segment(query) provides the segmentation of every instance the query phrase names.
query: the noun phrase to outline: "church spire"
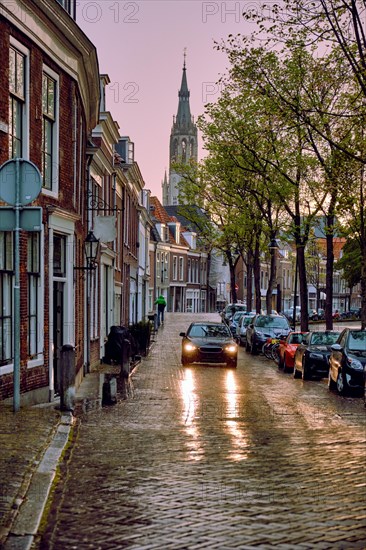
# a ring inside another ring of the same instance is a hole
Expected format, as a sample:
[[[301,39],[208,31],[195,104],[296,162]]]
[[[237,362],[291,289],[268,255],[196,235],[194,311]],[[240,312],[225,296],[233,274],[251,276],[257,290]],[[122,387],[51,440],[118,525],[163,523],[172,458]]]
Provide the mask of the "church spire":
[[[186,72],[186,47],[184,50],[184,58],[183,71],[181,85],[180,89],[178,93],[179,100],[176,121],[177,125],[187,125],[191,123],[191,117],[189,101],[190,93],[188,88]]]

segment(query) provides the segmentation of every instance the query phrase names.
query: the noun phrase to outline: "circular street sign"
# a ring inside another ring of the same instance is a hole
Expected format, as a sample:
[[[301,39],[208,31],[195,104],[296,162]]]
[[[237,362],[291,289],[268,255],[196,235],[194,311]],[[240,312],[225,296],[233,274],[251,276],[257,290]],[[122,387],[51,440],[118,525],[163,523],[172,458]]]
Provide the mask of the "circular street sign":
[[[0,199],[8,204],[13,205],[25,206],[37,198],[41,190],[42,184],[42,179],[39,169],[31,162],[21,158],[9,160],[0,166]],[[18,202],[17,199],[17,181],[19,186],[18,195]],[[17,164],[19,168],[18,179],[17,176]]]

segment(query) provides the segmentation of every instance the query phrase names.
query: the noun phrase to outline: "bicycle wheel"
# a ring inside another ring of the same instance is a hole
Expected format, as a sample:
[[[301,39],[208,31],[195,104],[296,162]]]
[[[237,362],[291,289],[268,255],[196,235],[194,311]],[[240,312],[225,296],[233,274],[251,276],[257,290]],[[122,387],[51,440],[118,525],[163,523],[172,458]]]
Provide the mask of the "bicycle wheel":
[[[280,361],[280,345],[281,344],[277,343],[272,346],[271,351],[273,361],[278,365]]]
[[[271,343],[267,343],[267,342],[263,345],[262,350],[262,352],[265,356],[266,358],[271,359],[272,359],[271,349],[272,345]]]

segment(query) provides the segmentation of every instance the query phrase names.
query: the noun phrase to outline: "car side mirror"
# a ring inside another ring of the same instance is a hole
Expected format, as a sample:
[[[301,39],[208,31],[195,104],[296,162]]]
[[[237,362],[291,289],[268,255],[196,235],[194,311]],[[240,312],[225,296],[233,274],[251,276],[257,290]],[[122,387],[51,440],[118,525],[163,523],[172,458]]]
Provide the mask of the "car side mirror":
[[[186,335],[186,333],[184,332],[180,332],[180,334],[179,334],[181,337],[185,337]]]
[[[342,346],[341,345],[336,343],[336,344],[331,345],[331,350],[334,351],[340,351],[342,350]]]

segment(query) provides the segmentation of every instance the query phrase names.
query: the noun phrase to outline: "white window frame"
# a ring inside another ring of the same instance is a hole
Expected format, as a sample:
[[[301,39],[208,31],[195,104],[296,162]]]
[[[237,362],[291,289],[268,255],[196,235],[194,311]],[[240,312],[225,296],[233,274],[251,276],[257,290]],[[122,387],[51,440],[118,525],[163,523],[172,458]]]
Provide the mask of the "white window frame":
[[[178,260],[177,256],[173,256],[173,280],[177,281],[178,271]]]
[[[0,375],[11,373],[13,372],[14,360],[14,292],[13,290],[15,273],[14,272],[15,267],[14,264],[14,244],[12,234],[6,238],[9,239],[9,251],[5,250],[6,255],[1,265],[3,266],[1,278],[4,283],[0,289],[5,297],[5,299],[2,305],[2,313],[3,317],[9,317],[10,345],[9,354],[10,352],[10,357],[6,358],[5,361],[10,361],[0,367]],[[6,234],[11,232],[1,232],[5,239]],[[6,289],[6,295],[2,290]],[[2,341],[2,346],[4,346],[4,342]]]
[[[179,280],[182,281],[184,280],[184,259],[183,257],[179,257]]]
[[[43,230],[39,234],[39,252],[40,258],[39,262],[40,272],[37,283],[38,287],[38,294],[36,308],[37,306],[37,319],[38,327],[35,358],[33,359],[29,359],[26,367],[31,368],[45,364],[44,363],[44,357],[43,353],[44,347],[44,330],[42,329],[44,320],[44,255],[42,252],[44,235]],[[28,300],[31,298],[28,295]]]
[[[42,82],[44,73],[55,81],[55,118],[52,130],[52,188],[48,189],[42,186],[42,194],[52,197],[57,198],[59,190],[59,115],[60,117],[59,108],[60,101],[59,100],[60,93],[59,88],[59,75],[46,65],[43,65],[42,70]],[[42,111],[42,125],[43,123],[43,109]],[[43,88],[42,93],[43,95]]]
[[[11,47],[19,51],[24,57],[25,68],[24,72],[25,84],[25,89],[24,91],[25,95],[22,112],[22,158],[29,159],[29,109],[30,85],[29,84],[30,80],[29,75],[29,62],[30,54],[29,49],[25,47],[22,43],[15,39],[14,37],[10,36],[10,41],[9,48]],[[10,100],[10,90],[8,90],[9,96],[9,102]]]

